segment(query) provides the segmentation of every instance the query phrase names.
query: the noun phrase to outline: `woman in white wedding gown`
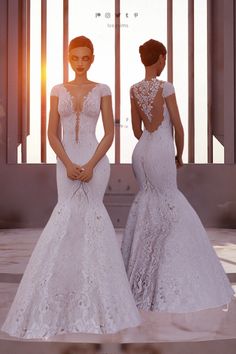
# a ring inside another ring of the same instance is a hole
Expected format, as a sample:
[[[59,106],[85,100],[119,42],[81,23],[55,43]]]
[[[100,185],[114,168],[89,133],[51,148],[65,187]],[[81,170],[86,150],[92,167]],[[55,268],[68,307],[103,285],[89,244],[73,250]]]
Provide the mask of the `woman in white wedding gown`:
[[[87,37],[81,36],[73,39],[69,46],[69,60],[76,77],[73,81],[52,87],[48,135],[50,143],[57,156],[57,174],[58,202],[33,251],[2,329],[13,336],[27,338],[46,338],[59,334],[70,333],[114,333],[128,327],[134,327],[140,324],[140,317],[131,292],[119,246],[113,226],[103,203],[103,198],[110,174],[110,166],[106,152],[112,144],[114,129],[110,88],[105,84],[93,82],[87,79],[87,72],[94,59],[92,43]],[[102,140],[98,143],[94,132],[101,109],[105,134]],[[60,119],[63,129],[63,138],[61,142],[58,136],[58,124]]]
[[[140,189],[135,198],[130,210],[122,242],[122,254],[133,294],[138,308],[145,311],[163,311],[175,313],[183,313],[229,304],[234,292],[210,242],[203,226],[198,216],[184,196],[178,189],[176,181],[176,167],[182,166],[183,138],[183,129],[180,119],[173,84],[157,79],[165,66],[166,50],[163,44],[154,40],[149,40],[142,45],[139,50],[146,72],[146,78],[130,87],[132,123],[134,134],[139,140],[135,147],[132,157],[133,170]],[[176,158],[173,136],[174,127],[177,153]],[[145,127],[142,132],[142,121]]]

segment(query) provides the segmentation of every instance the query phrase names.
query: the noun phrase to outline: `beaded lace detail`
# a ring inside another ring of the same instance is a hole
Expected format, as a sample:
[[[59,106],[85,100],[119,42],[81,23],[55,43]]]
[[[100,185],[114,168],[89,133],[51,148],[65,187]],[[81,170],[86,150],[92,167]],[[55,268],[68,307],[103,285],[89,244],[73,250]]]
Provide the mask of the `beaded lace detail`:
[[[156,78],[154,78],[149,81],[148,80],[144,80],[137,84],[133,86],[134,96],[133,96],[131,87],[131,99],[135,96],[140,107],[150,121],[152,120],[152,116],[153,102],[156,96],[159,89],[163,88],[164,82],[160,81]]]
[[[230,301],[234,292],[224,271],[209,241],[205,230],[197,214],[177,186],[176,175],[175,150],[172,133],[172,125],[166,103],[163,105],[163,121],[154,132],[150,132],[145,129],[135,147],[132,156],[132,167],[139,186],[139,190],[130,209],[122,243],[122,254],[133,294],[138,308],[149,311],[188,312],[224,305]],[[136,99],[139,106],[149,120],[157,118],[153,115],[155,95],[162,94],[164,99],[174,93],[174,88],[172,84],[154,79],[148,82],[143,80],[131,87],[131,99]]]
[[[63,163],[57,158],[57,177],[58,201],[34,249],[6,319],[3,325],[2,330],[14,336],[26,338],[46,338],[59,334],[64,334],[69,332],[80,333],[95,333],[100,334],[117,332],[125,328],[139,325],[141,320],[132,295],[115,231],[103,202],[104,194],[110,177],[110,164],[106,154],[96,165],[93,171],[93,177],[88,183],[69,179]],[[62,143],[67,154],[74,163],[81,165],[85,164],[93,155],[98,145],[95,130],[100,111],[101,97],[111,94],[109,86],[100,83],[87,94],[80,112],[80,125],[78,135],[78,144],[75,140],[75,109],[69,92],[61,84],[53,87],[50,95],[58,97],[58,109],[63,129],[63,136]]]
[[[69,98],[71,101],[71,106],[75,115],[76,119],[75,120],[75,140],[77,144],[78,142],[79,130],[80,116],[83,112],[85,107],[85,103],[87,99],[88,100],[93,91],[97,86],[99,84],[95,84],[92,89],[89,90],[86,95],[83,96],[82,100],[78,100],[76,96],[70,92],[72,91],[65,86],[67,85],[63,85],[64,89],[67,91]],[[76,108],[79,107],[83,107],[79,109]]]

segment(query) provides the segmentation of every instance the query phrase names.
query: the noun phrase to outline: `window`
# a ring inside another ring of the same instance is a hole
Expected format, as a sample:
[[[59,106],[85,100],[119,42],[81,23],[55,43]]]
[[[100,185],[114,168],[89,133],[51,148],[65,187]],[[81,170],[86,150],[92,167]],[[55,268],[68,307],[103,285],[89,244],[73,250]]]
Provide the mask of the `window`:
[[[207,84],[208,72],[207,0],[145,0],[114,1],[106,0],[99,2],[92,0],[86,0],[86,6],[79,0],[35,0],[30,2],[30,123],[28,127],[28,134],[24,134],[25,146],[27,140],[27,158],[22,160],[22,148],[24,141],[20,141],[17,150],[17,162],[35,163],[46,162],[52,163],[56,161],[54,153],[50,147],[46,137],[46,131],[48,122],[49,96],[52,86],[66,79],[73,80],[73,74],[67,63],[66,57],[63,53],[68,44],[69,40],[78,35],[84,34],[93,41],[95,50],[95,60],[87,76],[95,81],[107,83],[111,87],[113,95],[113,109],[116,122],[116,131],[114,143],[108,153],[110,163],[130,163],[133,149],[137,141],[132,132],[130,110],[129,89],[131,85],[144,77],[144,69],[139,58],[138,47],[146,40],[152,38],[160,40],[166,45],[171,42],[173,49],[173,56],[169,55],[168,59],[173,69],[173,80],[185,133],[184,162],[206,163],[208,159],[211,138],[213,153],[213,162],[224,162],[224,146],[211,134],[209,138],[208,88]],[[96,135],[99,140],[103,133],[102,120],[99,119]],[[166,67],[161,76],[164,81],[170,76]],[[166,18],[171,18],[171,24]],[[171,25],[173,30],[168,32]]]

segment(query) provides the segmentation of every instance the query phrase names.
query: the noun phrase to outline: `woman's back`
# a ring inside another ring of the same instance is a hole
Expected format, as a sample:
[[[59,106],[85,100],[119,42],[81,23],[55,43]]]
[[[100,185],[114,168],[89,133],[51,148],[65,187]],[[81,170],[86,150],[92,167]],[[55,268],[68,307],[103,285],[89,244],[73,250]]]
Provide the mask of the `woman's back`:
[[[143,80],[132,86],[130,91],[132,120],[134,134],[139,140],[135,147],[132,157],[133,170],[140,189],[133,202],[129,213],[122,243],[122,253],[132,291],[138,308],[147,311],[164,311],[178,313],[190,312],[212,307],[217,307],[227,303],[232,299],[233,291],[221,265],[209,241],[206,233],[197,214],[177,187],[176,178],[176,169],[175,150],[172,132],[172,122],[175,129],[175,138],[179,133],[177,128],[179,119],[177,110],[172,108],[176,106],[173,85],[167,82],[162,82],[155,77],[151,80]],[[176,139],[177,151],[181,151],[180,140]],[[141,127],[142,120],[145,128],[142,132]]]
[[[168,127],[171,128],[171,123],[167,107],[165,102],[165,98],[170,95],[174,93],[174,88],[172,84],[168,82],[162,81],[156,78],[149,80],[143,80],[131,86],[130,93],[131,103],[133,99],[139,115],[144,124],[145,128],[152,131],[158,130],[159,127],[166,121]]]

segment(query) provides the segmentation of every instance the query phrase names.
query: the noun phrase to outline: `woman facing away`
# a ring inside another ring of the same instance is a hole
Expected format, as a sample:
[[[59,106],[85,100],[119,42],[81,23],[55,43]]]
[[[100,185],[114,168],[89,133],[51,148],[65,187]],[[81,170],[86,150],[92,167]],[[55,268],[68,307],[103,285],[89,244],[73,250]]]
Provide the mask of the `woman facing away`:
[[[114,127],[110,88],[105,84],[88,80],[87,73],[94,59],[92,42],[84,36],[73,38],[69,46],[69,60],[76,77],[73,81],[56,85],[51,89],[51,96],[48,135],[50,144],[57,156],[57,177],[58,201],[33,251],[2,329],[13,336],[27,338],[45,338],[64,333],[114,333],[122,329],[140,325],[140,316],[133,298],[113,226],[103,203],[103,198],[110,174],[110,165],[106,153],[113,141]],[[105,135],[98,144],[95,134],[95,130],[100,110],[101,110]],[[58,138],[58,125],[60,119],[63,129],[63,141]]]
[[[178,189],[176,179],[176,168],[183,166],[182,158],[184,135],[176,100],[174,87],[171,83],[162,81],[157,78],[165,67],[166,49],[162,43],[151,39],[140,46],[139,51],[146,72],[145,79],[131,86],[130,90],[132,123],[134,134],[139,140],[135,147],[132,157],[133,170],[140,189],[135,198],[130,210],[122,242],[122,254],[133,294],[138,308],[145,311],[163,311],[175,313],[185,313],[229,304],[234,292],[210,242],[203,226],[198,216],[185,197]],[[173,139],[173,127],[175,133],[176,157]],[[142,121],[145,127],[142,132]]]

